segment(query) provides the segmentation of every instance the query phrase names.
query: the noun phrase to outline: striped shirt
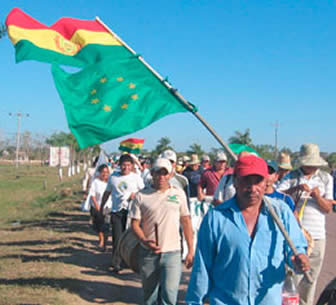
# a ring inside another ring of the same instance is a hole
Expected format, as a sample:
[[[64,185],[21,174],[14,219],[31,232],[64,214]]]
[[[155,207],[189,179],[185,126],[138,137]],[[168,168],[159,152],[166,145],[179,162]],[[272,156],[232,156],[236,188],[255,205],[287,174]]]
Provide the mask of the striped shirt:
[[[230,174],[233,172],[232,168],[226,168],[224,172],[220,174],[213,168],[204,171],[203,173],[199,184],[203,190],[204,188],[207,196],[213,196],[221,178],[225,175]]]
[[[333,200],[333,181],[331,175],[326,172],[319,170],[319,169],[309,178],[305,176],[301,169],[290,172],[286,177],[285,176],[276,190],[285,191],[298,185],[307,184],[311,190],[312,188],[318,187],[321,197],[329,200]],[[303,212],[302,225],[311,235],[313,239],[325,239],[326,234],[325,229],[325,212],[322,211],[315,199],[310,196],[307,192],[303,192],[299,201],[296,205],[296,210],[299,212],[305,201],[307,202]],[[296,198],[296,194],[294,194],[292,198]]]

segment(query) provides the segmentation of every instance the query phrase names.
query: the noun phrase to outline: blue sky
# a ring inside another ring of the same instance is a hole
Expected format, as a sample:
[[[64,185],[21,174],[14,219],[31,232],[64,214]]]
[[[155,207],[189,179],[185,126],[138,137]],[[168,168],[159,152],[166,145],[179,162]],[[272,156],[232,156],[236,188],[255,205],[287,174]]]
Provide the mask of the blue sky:
[[[336,151],[336,144],[333,137],[336,131],[334,120],[335,115],[336,37],[336,6],[334,1],[307,0],[295,1],[251,1],[229,0],[195,1],[173,0],[119,1],[103,0],[97,1],[79,0],[67,1],[59,0],[49,1],[35,0],[7,1],[1,3],[0,22],[4,22],[9,11],[16,6],[46,25],[51,25],[63,15],[83,19],[93,19],[98,16],[153,66],[161,75],[166,76],[182,95],[198,107],[200,113],[225,141],[237,130],[243,131],[249,127],[254,144],[274,144],[274,128],[271,124],[280,121],[279,146],[298,150],[301,144],[308,142],[318,143],[322,151],[331,152]],[[15,64],[13,47],[7,37],[0,40],[1,83],[0,100],[0,130],[3,137],[16,131],[16,120],[9,116],[8,112],[28,112],[31,116],[22,120],[22,129],[46,135],[56,131],[68,131],[64,110],[53,83],[49,64],[31,61]],[[172,140],[175,150],[184,151],[193,143],[200,143],[205,150],[219,146],[215,140],[191,114],[184,113],[169,116],[132,135],[146,139],[144,148],[152,149],[162,136],[167,136]],[[123,138],[103,144],[108,151],[115,151]]]

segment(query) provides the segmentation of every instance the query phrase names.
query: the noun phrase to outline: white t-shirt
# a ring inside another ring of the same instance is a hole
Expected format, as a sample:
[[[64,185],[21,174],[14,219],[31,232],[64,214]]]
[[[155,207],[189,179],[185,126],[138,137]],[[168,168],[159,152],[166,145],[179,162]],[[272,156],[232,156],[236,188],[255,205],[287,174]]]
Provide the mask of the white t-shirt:
[[[172,185],[168,190],[162,192],[150,187],[141,191],[136,195],[129,213],[130,218],[140,220],[140,224],[146,238],[148,239],[155,240],[155,224],[158,224],[158,233],[159,245],[162,252],[177,251],[181,249],[179,229],[180,227],[180,217],[185,216],[189,216],[190,214],[187,204],[186,196],[183,190]]]
[[[90,199],[92,195],[93,196],[95,197],[98,205],[100,207],[103,195],[105,191],[107,184],[107,182],[105,182],[99,179],[100,178],[95,178],[92,183],[90,189],[89,193]],[[112,206],[112,202],[111,197],[110,195],[104,207],[105,208],[111,208]],[[95,206],[92,200],[91,201],[91,206],[94,207],[96,207]]]
[[[304,184],[308,185],[311,190],[315,187],[318,187],[321,196],[326,199],[331,200],[333,199],[333,181],[331,175],[318,169],[309,179],[305,177],[301,169],[291,173],[284,177],[277,189],[279,191],[285,191],[289,189],[298,185]],[[313,239],[325,239],[326,234],[325,229],[325,212],[321,210],[320,206],[317,203],[314,198],[313,198],[305,192],[303,192],[300,200],[296,206],[296,210],[299,212],[305,201],[307,202],[305,207],[303,211],[303,217],[301,222],[303,227],[310,233]],[[295,193],[292,197],[295,198]]]
[[[230,199],[236,194],[236,190],[233,183],[233,175],[231,174],[227,174],[222,177],[219,182],[214,194],[214,200],[219,200],[217,201],[223,202]]]
[[[117,212],[123,209],[128,209],[129,204],[128,199],[132,193],[136,193],[143,188],[144,188],[144,184],[142,179],[139,175],[132,172],[127,175],[123,175],[119,172],[115,172],[109,177],[107,185],[106,191],[111,192],[112,200],[112,212]]]

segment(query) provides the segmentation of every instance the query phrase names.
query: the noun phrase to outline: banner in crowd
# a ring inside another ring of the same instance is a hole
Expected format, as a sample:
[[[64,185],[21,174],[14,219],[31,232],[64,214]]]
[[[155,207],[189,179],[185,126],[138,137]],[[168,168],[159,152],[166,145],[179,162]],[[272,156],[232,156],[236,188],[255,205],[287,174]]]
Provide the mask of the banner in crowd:
[[[142,148],[144,143],[144,139],[130,138],[127,139],[120,142],[119,150],[126,152],[135,154],[139,154]]]
[[[62,167],[66,167],[70,165],[70,151],[69,147],[50,147],[50,152],[49,165],[53,167],[59,166],[60,165]]]

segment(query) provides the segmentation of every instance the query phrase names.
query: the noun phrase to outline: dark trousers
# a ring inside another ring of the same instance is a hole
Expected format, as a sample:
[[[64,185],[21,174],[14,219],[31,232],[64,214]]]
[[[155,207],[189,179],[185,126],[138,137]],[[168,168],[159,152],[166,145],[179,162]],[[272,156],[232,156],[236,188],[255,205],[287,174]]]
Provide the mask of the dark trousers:
[[[113,251],[112,252],[112,265],[116,268],[120,267],[121,260],[118,253],[117,249],[120,237],[125,230],[126,226],[127,218],[128,211],[125,209],[123,209],[117,212],[112,212],[111,216],[112,238]]]

